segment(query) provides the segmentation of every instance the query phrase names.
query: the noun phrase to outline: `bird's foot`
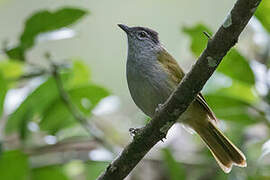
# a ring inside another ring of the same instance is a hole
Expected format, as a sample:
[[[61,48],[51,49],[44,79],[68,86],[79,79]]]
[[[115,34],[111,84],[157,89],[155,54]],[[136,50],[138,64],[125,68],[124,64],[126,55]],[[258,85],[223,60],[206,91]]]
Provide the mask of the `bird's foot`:
[[[133,137],[137,135],[142,128],[130,128],[129,131],[130,135]]]
[[[163,107],[163,104],[158,104],[158,105],[155,110],[155,114],[156,113],[160,112]]]
[[[167,140],[166,135],[166,134],[161,134],[161,137],[160,135],[161,139],[160,139],[163,143],[166,138]]]

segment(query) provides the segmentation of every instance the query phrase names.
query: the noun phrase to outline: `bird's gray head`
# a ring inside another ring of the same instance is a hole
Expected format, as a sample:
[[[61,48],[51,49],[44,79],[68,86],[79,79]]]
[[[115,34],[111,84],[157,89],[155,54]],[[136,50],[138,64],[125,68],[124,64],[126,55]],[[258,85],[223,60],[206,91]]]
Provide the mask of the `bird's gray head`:
[[[160,50],[161,48],[160,41],[159,43],[158,33],[155,31],[151,29],[144,27],[129,27],[125,25],[121,24],[118,24],[119,27],[126,32],[128,39],[128,43],[129,55],[146,55],[149,53],[151,54]]]

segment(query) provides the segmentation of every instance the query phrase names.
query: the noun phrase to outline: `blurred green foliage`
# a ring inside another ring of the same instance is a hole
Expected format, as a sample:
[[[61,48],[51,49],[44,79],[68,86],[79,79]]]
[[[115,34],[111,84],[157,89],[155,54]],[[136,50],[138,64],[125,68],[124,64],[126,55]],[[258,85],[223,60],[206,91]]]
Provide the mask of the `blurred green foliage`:
[[[252,85],[254,85],[255,81],[255,78],[252,70],[248,62],[240,53],[240,52],[233,48],[227,54],[217,69],[217,71],[222,73],[232,78],[233,79]],[[205,25],[201,24],[198,24],[193,27],[185,27],[183,28],[183,32],[187,34],[191,39],[191,43],[190,47],[193,53],[196,57],[200,57],[199,56],[206,47],[208,41],[207,37],[203,37],[203,32],[206,32],[212,34],[212,32]],[[245,74],[245,76],[242,75]]]
[[[29,170],[30,168],[28,162],[28,157],[20,151],[19,150],[15,150],[11,151],[7,151],[0,155],[0,169],[1,179],[6,180],[27,180],[29,177]]]
[[[171,149],[165,148],[162,150],[163,158],[167,166],[168,170],[170,174],[170,179],[173,180],[185,180],[186,178],[184,170],[182,169],[180,164],[175,160],[170,150]]]
[[[67,7],[58,10],[54,12],[51,12],[46,10],[35,13],[28,19],[26,20],[24,30],[20,38],[20,43],[15,47],[11,49],[10,49],[6,52],[9,57],[9,58],[21,60],[25,60],[25,52],[33,46],[35,42],[35,39],[39,34],[59,29],[73,24],[83,17],[83,16],[87,14],[87,11],[81,9],[75,8],[71,8]]]
[[[207,93],[206,96],[207,101],[219,119],[227,120],[239,123],[246,125],[252,124],[257,122],[264,118],[260,112],[256,112],[256,110],[251,103],[257,100],[252,90],[255,84],[255,77],[253,72],[248,61],[237,49],[233,48],[228,53],[223,60],[217,69],[217,72],[224,74],[232,79],[232,83],[230,87],[222,88],[213,92]],[[193,53],[197,58],[206,46],[208,40],[207,37],[204,37],[202,32],[212,33],[204,24],[199,24],[193,27],[187,27],[183,28],[183,32],[187,34],[191,39],[191,49]]]
[[[260,117],[260,114],[251,112],[248,110],[253,108],[252,105],[247,102],[230,96],[222,95],[218,93],[217,94],[213,93],[214,94],[209,94],[205,97],[208,103],[211,107],[219,119],[222,119],[231,121],[243,124],[244,125],[249,125],[257,122],[263,117]]]
[[[227,82],[231,82],[225,86],[220,85],[218,78],[214,81],[210,81],[207,85],[209,86],[205,92],[205,97],[209,105],[213,110],[219,119],[226,120],[226,124],[230,126],[230,130],[229,135],[232,135],[231,139],[235,141],[239,146],[243,145],[243,140],[246,128],[259,123],[264,122],[269,129],[269,119],[267,114],[269,113],[269,106],[270,102],[266,96],[258,94],[255,89],[256,81],[254,73],[251,67],[250,59],[248,57],[244,57],[236,48],[232,48],[224,58],[222,62],[217,69],[217,73],[225,75]],[[213,34],[211,30],[200,22],[199,24],[189,27],[185,27],[181,30],[190,37],[191,42],[189,47],[195,57],[199,57],[199,56],[207,45],[208,37],[204,36],[203,32],[209,34]],[[259,173],[254,173],[255,170],[248,171],[248,170],[245,171],[244,176],[239,174],[233,172],[229,175],[219,174],[210,178],[213,179],[246,179],[245,177],[249,177],[247,179],[270,179],[270,174],[268,173],[262,175]],[[258,19],[269,33],[269,11],[270,3],[267,1],[263,1],[255,14]],[[251,169],[257,167],[261,163],[252,158],[258,158],[260,153],[258,148],[256,152],[251,148],[248,152],[248,163]],[[261,104],[263,104],[266,103],[266,107],[262,108]],[[258,155],[252,157],[249,153]],[[268,172],[270,168],[266,168]]]
[[[0,118],[1,116],[3,111],[3,107],[5,98],[5,96],[9,87],[11,84],[9,80],[13,78],[16,78],[22,74],[22,63],[14,61],[4,60],[2,61],[0,61]]]
[[[107,162],[90,162],[92,163],[87,163],[86,166],[86,170],[85,168],[87,180],[95,180],[104,170],[106,168],[108,164]]]
[[[78,153],[87,147],[91,150],[91,145],[84,146],[76,145],[74,153],[83,156],[84,161],[70,166],[68,161],[52,162],[60,156],[58,155],[49,158],[49,162],[41,163],[34,156],[40,152],[44,162],[52,148],[60,148],[60,153],[71,147],[65,146],[70,139],[64,137],[55,145],[51,145],[41,142],[45,136],[59,137],[63,132],[69,135],[73,135],[73,130],[85,125],[77,120],[73,113],[61,97],[59,89],[53,69],[53,65],[58,66],[61,80],[63,84],[63,89],[67,94],[76,111],[86,118],[89,124],[94,123],[89,118],[93,117],[92,111],[104,98],[109,96],[110,92],[105,88],[94,83],[91,78],[91,72],[81,59],[73,59],[56,64],[49,57],[48,62],[49,67],[33,66],[27,62],[26,52],[35,46],[35,40],[39,35],[60,29],[74,24],[83,18],[89,12],[82,9],[70,7],[66,7],[53,11],[43,10],[34,13],[26,20],[24,29],[16,46],[6,50],[7,59],[0,61],[0,114],[5,120],[4,134],[8,139],[0,139],[0,179],[7,180],[48,180],[69,180],[73,179],[94,180],[107,166],[109,162],[97,161],[88,161],[88,155]],[[176,180],[189,180],[193,178],[223,180],[228,179],[244,180],[263,180],[270,179],[270,174],[262,170],[257,161],[260,156],[261,146],[266,139],[252,146],[247,143],[250,137],[244,136],[250,127],[263,124],[269,132],[270,124],[267,115],[269,111],[270,98],[255,91],[256,79],[252,69],[249,57],[245,57],[238,49],[233,48],[226,56],[218,68],[216,73],[226,77],[227,86],[219,85],[215,81],[222,81],[216,76],[208,82],[205,93],[205,98],[219,119],[224,120],[231,138],[241,147],[249,146],[246,150],[249,167],[241,170],[235,168],[231,174],[227,175],[215,169],[217,167],[213,159],[209,159],[209,151],[204,150],[199,154],[207,161],[202,161],[202,167],[193,169],[192,164],[185,164],[180,162],[175,158],[173,149],[166,147],[161,150],[161,157],[157,163],[164,164],[167,179]],[[208,39],[202,32],[213,33],[205,24],[200,23],[193,26],[181,29],[191,39],[190,49],[194,57],[198,57],[206,46]],[[27,86],[34,80],[40,82],[24,96],[21,103],[10,114],[6,114],[4,107],[7,92]],[[255,15],[266,30],[270,33],[270,2],[264,0]],[[32,123],[36,124],[37,129],[32,132],[28,126]],[[82,137],[95,139],[94,134],[86,135]],[[266,154],[270,152],[269,147],[265,146]],[[14,147],[5,142],[13,142]],[[73,155],[70,159],[77,159]],[[79,167],[77,173],[75,166]],[[68,171],[73,168],[72,173]],[[82,131],[82,127],[77,131]],[[65,160],[65,156],[60,155]]]
[[[76,123],[76,121],[69,111],[60,98],[56,98],[50,105],[46,107],[42,118],[40,124],[40,128],[52,134],[54,134],[54,133],[62,128],[67,127],[75,123]],[[89,84],[84,86],[72,89],[68,91],[69,95],[70,95],[71,99],[74,103],[80,110],[82,112],[86,115],[89,116],[91,112],[91,111],[98,103],[101,99],[109,95],[108,91],[105,90],[105,89],[98,86]]]
[[[270,33],[270,18],[269,14],[270,10],[270,2],[268,1],[262,1],[260,5],[257,9],[255,13],[256,18],[257,18],[267,31]]]
[[[6,55],[10,58],[0,62],[0,115],[2,115],[6,92],[10,89],[17,88],[22,83],[26,83],[34,78],[38,78],[40,82],[36,88],[25,97],[20,105],[7,117],[7,121],[5,125],[5,131],[7,135],[17,133],[21,141],[26,142],[31,134],[28,127],[29,123],[33,122],[37,123],[41,131],[45,132],[52,135],[57,133],[66,128],[74,126],[80,123],[74,117],[60,97],[56,79],[55,79],[52,69],[48,69],[44,67],[34,66],[24,61],[26,51],[34,46],[37,36],[43,33],[57,30],[72,25],[87,14],[86,10],[70,7],[65,7],[53,12],[42,10],[33,14],[26,20],[24,30],[21,35],[19,44],[16,47],[6,50]],[[90,69],[84,64],[82,60],[73,59],[69,62],[63,62],[64,64],[59,71],[64,90],[66,91],[78,112],[89,118],[91,116],[91,112],[100,101],[102,99],[110,94],[108,90],[92,82]],[[29,155],[25,154],[17,150],[12,151],[5,151],[0,157],[0,167],[1,179],[6,180],[26,180],[30,179],[37,180],[49,179],[66,180],[71,179],[63,169],[63,165],[54,165],[42,167],[30,168]],[[86,165],[86,175],[88,180],[95,179],[108,163],[92,163]]]
[[[23,74],[23,68],[24,64],[21,62],[15,60],[11,60],[7,59],[6,60],[2,60],[0,63],[0,70],[2,74],[6,80],[9,80],[17,78]]]
[[[37,88],[29,95],[27,97],[16,110],[10,115],[6,125],[6,132],[8,133],[21,130],[19,129],[22,128],[26,128],[21,126],[21,124],[25,121],[31,121],[32,117],[36,114],[42,114],[45,110],[46,107],[50,106],[50,105],[55,98],[58,97],[58,93],[55,81],[51,76],[48,80],[43,83]]]
[[[51,180],[67,180],[69,179],[67,175],[64,172],[63,167],[59,166],[49,166],[45,167],[33,169],[31,174],[32,178],[32,179],[39,180],[47,180],[49,178]]]

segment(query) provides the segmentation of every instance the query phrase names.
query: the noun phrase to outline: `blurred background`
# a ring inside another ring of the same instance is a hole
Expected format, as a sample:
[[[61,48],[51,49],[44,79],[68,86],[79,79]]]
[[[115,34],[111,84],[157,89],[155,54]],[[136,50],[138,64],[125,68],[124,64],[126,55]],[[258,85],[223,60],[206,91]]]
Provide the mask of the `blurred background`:
[[[132,26],[146,26],[158,31],[160,39],[166,48],[178,61],[187,73],[206,45],[207,37],[202,33],[206,30],[211,36],[223,22],[236,1],[230,0],[225,1],[205,0],[188,1],[178,0],[119,0],[111,1],[61,0],[57,1],[49,0],[0,0],[0,175],[2,180],[41,180],[45,179],[58,180],[94,180],[117,155],[132,138],[129,133],[128,128],[144,126],[149,120],[134,104],[129,94],[125,74],[125,67],[127,52],[127,37],[117,26],[118,22]],[[138,165],[126,179],[131,180],[204,180],[208,179],[223,180],[270,180],[270,143],[269,139],[270,123],[270,54],[270,2],[264,0],[242,34],[236,47],[229,52],[222,63],[203,89],[203,93],[209,104],[220,120],[219,126],[225,133],[247,156],[248,168],[234,168],[230,174],[224,174],[197,135],[190,134],[179,124],[175,124],[171,129],[165,142],[158,143]]]

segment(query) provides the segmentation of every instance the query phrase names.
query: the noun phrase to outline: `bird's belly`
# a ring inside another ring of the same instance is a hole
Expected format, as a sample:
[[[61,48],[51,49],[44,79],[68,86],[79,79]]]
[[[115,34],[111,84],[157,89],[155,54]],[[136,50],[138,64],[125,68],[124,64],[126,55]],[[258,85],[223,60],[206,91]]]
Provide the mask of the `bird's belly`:
[[[128,82],[129,89],[132,97],[136,105],[147,115],[151,117],[153,117],[158,104],[163,104],[167,99],[173,90],[173,86],[172,88],[168,83],[167,77],[164,75],[159,74],[156,78],[153,73],[152,76],[148,76],[144,74],[141,74],[137,72],[135,77],[130,74],[127,74]]]
[[[159,104],[163,104],[168,98],[173,91],[175,87],[171,84],[169,78],[168,80],[166,74],[162,75],[159,71],[158,77],[152,76],[147,76],[136,71],[136,76],[127,73],[128,84],[131,96],[137,106],[148,116],[153,117],[155,113],[155,110]],[[187,125],[192,128],[196,126],[201,126],[208,121],[208,117],[206,112],[198,102],[194,100],[189,106],[185,112],[179,117],[178,121]],[[153,75],[154,73],[150,74]]]

